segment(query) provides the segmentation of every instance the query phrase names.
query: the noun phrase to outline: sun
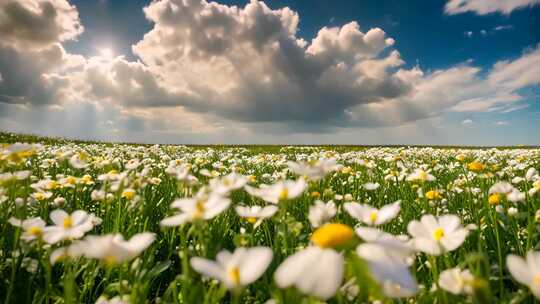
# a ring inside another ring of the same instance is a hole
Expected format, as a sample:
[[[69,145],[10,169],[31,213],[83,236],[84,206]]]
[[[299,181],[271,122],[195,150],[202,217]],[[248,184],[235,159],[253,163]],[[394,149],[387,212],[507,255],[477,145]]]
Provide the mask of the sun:
[[[109,48],[100,48],[99,51],[100,56],[106,59],[110,59],[109,60],[114,58],[114,52]]]

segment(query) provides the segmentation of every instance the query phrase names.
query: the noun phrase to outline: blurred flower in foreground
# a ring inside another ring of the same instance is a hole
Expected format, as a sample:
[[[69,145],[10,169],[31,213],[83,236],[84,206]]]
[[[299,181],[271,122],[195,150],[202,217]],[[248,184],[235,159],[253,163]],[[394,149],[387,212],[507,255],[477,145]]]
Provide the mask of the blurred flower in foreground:
[[[529,287],[531,291],[536,298],[540,300],[540,252],[536,251],[528,251],[525,259],[519,256],[515,255],[508,255],[506,259],[507,266],[514,279],[520,283]]]
[[[314,246],[310,246],[288,257],[283,262],[275,272],[274,277],[277,284],[280,288],[285,288],[294,286],[304,293],[313,295],[321,299],[326,300],[334,296],[341,284],[343,278],[344,264],[344,256],[332,248],[343,245],[350,241],[353,237],[354,233],[352,229],[346,225],[334,223],[330,223],[322,226],[313,233],[311,239]]]
[[[144,233],[135,234],[132,238],[126,241],[121,234],[109,234],[101,236],[87,236],[84,240],[79,243],[80,251],[85,257],[99,259],[110,265],[130,260],[136,257],[152,243],[155,239],[155,234],[153,233],[144,232]]]
[[[249,223],[253,224],[254,228],[258,227],[262,222],[265,219],[273,216],[279,209],[275,206],[271,205],[263,207],[259,206],[237,206],[235,209],[236,213],[241,217],[246,219]]]
[[[359,236],[368,242],[359,245],[356,250],[357,254],[361,257],[368,263],[369,269],[374,279],[381,285],[383,293],[388,297],[395,298],[414,296],[418,289],[417,283],[409,271],[407,262],[414,252],[412,247],[407,243],[388,233],[372,228],[359,227],[356,232]]]
[[[310,206],[309,211],[308,218],[312,226],[316,228],[327,222],[332,219],[336,215],[337,209],[333,201],[330,201],[325,204],[323,201],[317,200],[313,206]]]
[[[195,270],[203,275],[219,280],[229,289],[238,288],[249,284],[255,281],[265,272],[271,261],[273,256],[272,250],[267,247],[254,247],[250,248],[238,248],[232,253],[226,250],[219,252],[215,261],[199,257],[195,257],[191,258],[190,263]]]
[[[456,295],[465,294],[472,294],[474,290],[474,281],[475,279],[471,272],[467,269],[463,270],[459,268],[453,268],[442,271],[439,277],[438,285],[444,290]]]
[[[26,241],[30,241],[41,238],[43,235],[46,224],[40,217],[28,218],[30,219],[21,220],[14,218],[10,218],[9,221],[13,226],[23,228],[24,232],[20,238]]]

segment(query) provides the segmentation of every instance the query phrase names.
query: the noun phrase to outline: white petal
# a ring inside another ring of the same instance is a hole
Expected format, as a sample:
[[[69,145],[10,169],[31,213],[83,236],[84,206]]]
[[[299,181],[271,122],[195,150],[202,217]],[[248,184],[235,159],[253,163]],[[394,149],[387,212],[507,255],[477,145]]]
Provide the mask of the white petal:
[[[321,252],[320,248],[311,246],[296,253],[286,258],[277,269],[274,275],[275,283],[281,288],[286,288],[291,286],[301,279],[302,281],[305,277],[309,277],[310,268],[314,262],[316,262]]]
[[[273,254],[272,250],[267,247],[257,247],[249,249],[243,261],[239,264],[240,272],[240,279],[242,285],[246,285],[251,283],[259,278],[266,270],[272,260]]]
[[[203,275],[209,277],[220,280],[220,281],[225,282],[226,280],[226,274],[224,269],[218,264],[213,261],[198,257],[194,257],[190,259],[190,264],[193,269]]]
[[[507,266],[514,279],[524,285],[529,285],[534,280],[534,276],[532,272],[528,265],[523,258],[516,255],[508,255],[506,259]]]
[[[50,214],[50,217],[54,224],[58,226],[63,226],[64,219],[69,216],[64,210],[60,209],[55,209],[57,210],[53,210]]]
[[[440,240],[442,245],[444,246],[445,250],[450,251],[451,251],[457,248],[462,244],[469,233],[469,230],[468,230],[464,228],[459,229],[459,230],[451,232],[446,235]]]
[[[170,226],[168,227],[174,226],[178,226],[183,224],[187,222],[189,218],[186,214],[180,214],[170,217],[164,218],[160,223],[161,226]]]

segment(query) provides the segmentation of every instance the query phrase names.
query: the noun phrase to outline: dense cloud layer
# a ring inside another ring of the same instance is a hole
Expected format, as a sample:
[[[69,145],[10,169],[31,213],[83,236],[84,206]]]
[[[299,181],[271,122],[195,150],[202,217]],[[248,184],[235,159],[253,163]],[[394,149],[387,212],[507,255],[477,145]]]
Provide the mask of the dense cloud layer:
[[[9,38],[0,43],[0,103],[76,108],[76,104],[85,104],[100,113],[112,109],[138,123],[125,123],[126,128],[141,129],[142,125],[167,132],[173,130],[175,121],[190,122],[180,127],[209,132],[225,128],[250,129],[255,132],[330,132],[336,128],[392,126],[439,116],[446,112],[510,111],[527,105],[516,104],[523,99],[518,90],[540,84],[540,45],[526,52],[519,58],[499,62],[486,72],[468,63],[434,71],[424,71],[418,67],[403,69],[405,62],[393,47],[395,41],[380,28],[362,29],[356,21],[337,27],[323,27],[310,42],[296,36],[301,17],[289,8],[271,9],[265,3],[254,0],[244,7],[229,6],[198,0],[161,0],[152,2],[143,12],[155,26],[132,49],[140,60],[130,61],[122,56],[111,58],[106,56],[86,57],[67,53],[62,46],[63,41],[75,38],[82,30],[75,7],[63,0],[48,1],[26,0],[0,3],[0,30]],[[167,120],[166,127],[142,122]],[[36,36],[31,30],[40,24],[44,33]],[[463,9],[461,4],[454,9]]]

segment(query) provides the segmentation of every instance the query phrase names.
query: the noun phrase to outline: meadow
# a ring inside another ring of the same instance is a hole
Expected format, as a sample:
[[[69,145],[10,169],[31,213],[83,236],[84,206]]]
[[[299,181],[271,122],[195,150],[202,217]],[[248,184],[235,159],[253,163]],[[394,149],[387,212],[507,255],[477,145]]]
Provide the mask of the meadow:
[[[380,147],[284,146],[263,147],[147,145],[78,142],[1,133],[0,153],[0,303],[444,303],[531,303],[540,298],[540,212],[540,148]]]

